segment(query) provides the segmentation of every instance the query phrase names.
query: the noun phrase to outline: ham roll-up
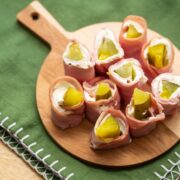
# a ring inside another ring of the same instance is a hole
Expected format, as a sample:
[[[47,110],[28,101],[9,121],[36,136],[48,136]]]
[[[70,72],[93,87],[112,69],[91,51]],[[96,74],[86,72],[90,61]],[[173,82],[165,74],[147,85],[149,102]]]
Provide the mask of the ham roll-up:
[[[86,105],[86,116],[91,122],[95,123],[101,112],[107,109],[112,108],[119,109],[120,107],[120,96],[118,92],[118,90],[115,83],[108,79],[104,79],[103,77],[96,77],[96,78],[88,82],[84,82],[83,84],[85,101]]]
[[[124,20],[121,28],[119,40],[121,45],[124,50],[125,54],[125,58],[131,58],[131,57],[135,58],[139,60],[140,58],[141,50],[143,46],[147,39],[147,24],[145,19],[141,17],[137,16],[129,15],[131,16],[127,16]]]
[[[127,144],[131,142],[131,139],[129,133],[129,126],[127,122],[126,118],[123,113],[120,110],[110,109],[103,112],[102,112],[97,121],[91,134],[90,140],[91,148],[96,149],[108,149],[118,147]]]
[[[101,74],[105,74],[107,71],[109,66],[115,63],[121,59],[122,59],[124,55],[124,51],[123,50],[120,46],[118,42],[116,40],[114,35],[112,31],[106,28],[106,29],[101,30],[97,35],[95,41],[95,47],[94,56],[96,63],[96,68],[97,72]]]
[[[126,115],[130,129],[130,134],[131,132],[132,137],[139,137],[148,134],[155,128],[158,121],[162,121],[165,119],[165,115],[163,111],[163,108],[152,95],[151,93],[143,91],[137,88],[134,91],[130,104],[127,105],[126,110]]]
[[[112,65],[109,68],[108,74],[111,80],[116,83],[122,98],[126,104],[129,103],[130,100],[134,90],[134,88],[143,86],[146,84],[147,80],[146,76],[145,76],[140,64],[139,61],[133,58],[128,58],[130,59],[124,59],[119,62]]]
[[[79,81],[81,82],[86,81],[88,81],[94,78],[95,76],[95,71],[94,67],[95,65],[95,61],[92,60],[90,55],[87,49],[82,44],[77,41],[73,40],[74,41],[69,42],[63,54],[63,61],[64,65],[65,75],[74,77],[75,78]]]
[[[169,73],[165,73],[158,76],[153,80],[151,85],[152,89],[152,91],[158,102],[163,106],[165,114],[170,115],[180,106],[180,76]]]
[[[157,76],[162,73],[170,72],[172,65],[174,61],[174,48],[172,44],[168,39],[161,37],[158,37],[154,38],[145,44],[142,50],[141,54],[141,58],[142,66],[145,72],[145,73],[148,77],[150,82]]]
[[[84,116],[84,108],[85,110],[84,101],[83,90],[79,82],[75,79],[71,77],[67,76],[62,76],[55,80],[55,82],[51,85],[50,90],[50,99],[51,105],[52,119],[55,124],[56,125],[61,128],[64,129],[78,125],[82,120]]]

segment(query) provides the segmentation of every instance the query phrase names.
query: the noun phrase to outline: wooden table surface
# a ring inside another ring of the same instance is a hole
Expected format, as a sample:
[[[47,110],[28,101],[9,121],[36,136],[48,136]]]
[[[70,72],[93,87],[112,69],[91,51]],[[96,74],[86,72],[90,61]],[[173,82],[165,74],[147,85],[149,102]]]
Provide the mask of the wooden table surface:
[[[5,145],[0,141],[0,180],[42,180],[43,178],[39,175],[27,164],[11,150]]]

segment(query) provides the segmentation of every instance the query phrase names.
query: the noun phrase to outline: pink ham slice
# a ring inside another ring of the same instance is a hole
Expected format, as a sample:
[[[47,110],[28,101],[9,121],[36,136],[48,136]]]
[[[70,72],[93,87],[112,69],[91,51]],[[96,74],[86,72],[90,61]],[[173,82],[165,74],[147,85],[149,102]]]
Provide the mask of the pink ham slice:
[[[104,28],[106,29],[102,29],[97,35],[95,41],[95,46],[93,55],[95,60],[95,68],[97,73],[101,75],[106,75],[107,69],[108,71],[109,66],[121,60],[124,56],[124,51],[116,39],[113,33],[110,29]],[[107,59],[101,60],[100,61],[98,55],[99,47],[99,42],[103,42],[101,41],[105,38],[112,40],[118,52],[118,53],[106,58]]]
[[[96,149],[109,149],[114,148],[127,144],[131,142],[131,139],[129,133],[129,126],[127,122],[126,118],[123,113],[120,110],[110,109],[103,112],[102,112],[97,121],[93,130],[91,134],[90,140],[91,148]],[[97,137],[95,133],[96,128],[98,127],[106,115],[110,113],[113,117],[115,117],[120,124],[121,129],[122,133],[122,134],[113,140],[109,142],[107,142]]]
[[[168,115],[172,115],[175,111],[180,105],[180,88],[178,91],[175,97],[170,97],[169,99],[165,99],[160,97],[161,91],[161,84],[162,80],[166,80],[170,82],[172,81],[176,81],[176,83],[180,85],[180,76],[169,73],[164,73],[158,76],[153,80],[151,84],[152,90],[153,95],[154,95],[159,103],[163,106],[165,114]]]
[[[157,122],[162,121],[165,119],[165,115],[163,111],[163,108],[151,94],[151,108],[150,106],[149,111],[151,115],[147,120],[139,120],[134,117],[132,116],[134,115],[130,115],[129,111],[131,111],[132,105],[132,100],[131,103],[128,105],[127,105],[125,113],[126,113],[126,115],[130,129],[130,134],[131,132],[132,137],[138,137],[146,135],[150,133],[156,126]]]
[[[145,19],[139,16],[130,15],[125,18],[122,25],[119,38],[119,41],[121,45],[124,50],[125,54],[125,58],[129,58],[132,57],[137,59],[140,60],[141,50],[144,44],[147,40],[147,24]],[[124,35],[127,30],[128,27],[124,26],[124,24],[128,21],[132,21],[138,23],[142,28],[144,32],[143,31],[142,35],[137,38],[126,38]]]
[[[83,120],[84,116],[84,110],[85,108],[84,101],[83,101],[78,105],[71,107],[62,107],[63,109],[63,111],[59,111],[55,106],[52,99],[52,95],[54,91],[57,86],[64,82],[66,82],[74,86],[75,88],[83,93],[83,90],[79,82],[75,79],[71,77],[67,76],[62,76],[55,80],[55,81],[50,87],[50,96],[51,108],[52,120],[54,123],[54,124],[63,129],[64,129],[76,126]]]
[[[75,78],[81,83],[85,81],[88,81],[94,78],[95,76],[95,61],[92,60],[90,56],[90,54],[85,46],[81,44],[77,41],[76,40],[72,40],[69,44],[74,42],[80,44],[81,48],[85,51],[87,57],[84,56],[84,59],[79,61],[76,61],[76,63],[73,63],[73,59],[72,62],[68,62],[66,61],[67,57],[66,56],[66,52],[68,49],[67,47],[63,55],[63,61],[65,73],[65,75],[74,77]],[[88,61],[88,65],[84,66],[81,65],[82,61]]]
[[[112,107],[112,108],[119,109],[120,107],[120,96],[118,92],[118,90],[115,84],[110,80],[103,77],[96,77],[96,78],[88,82],[84,82],[83,85],[84,90],[85,92],[83,93],[87,93],[91,96],[95,98],[96,94],[96,85],[100,83],[101,82],[108,83],[110,86],[112,90],[112,95],[111,97],[107,99],[95,100],[93,101],[88,99],[85,94],[86,112],[86,116],[91,122],[95,123],[97,119],[101,113],[103,111]]]
[[[167,38],[165,39],[169,42],[170,46],[171,57],[170,57],[168,65],[164,66],[166,67],[160,68],[156,68],[155,66],[151,65],[147,59],[146,57],[145,59],[144,53],[146,49],[150,46],[151,42],[154,39],[152,39],[143,46],[141,54],[141,63],[145,73],[148,77],[148,81],[151,82],[152,82],[153,79],[160,74],[170,72],[171,70],[172,65],[174,61],[174,48],[171,42]],[[154,38],[155,39],[158,37]]]
[[[91,80],[92,79],[95,77],[95,72],[94,65],[90,66],[89,67],[85,69],[86,68],[82,68],[77,66],[70,65],[65,63],[64,64],[65,75],[71,76],[75,78],[80,82],[82,83],[82,82]]]
[[[117,86],[121,95],[121,98],[124,100],[125,104],[129,103],[132,95],[135,88],[141,88],[145,86],[147,80],[146,76],[145,76],[140,64],[139,61],[133,58],[128,58],[130,59],[124,59],[117,63],[109,67],[109,77]],[[129,82],[124,82],[118,77],[117,73],[114,72],[115,68],[118,68],[120,64],[123,64],[125,62],[132,62],[133,64],[135,63],[137,65],[139,74],[140,74],[139,78],[136,79],[136,80]]]

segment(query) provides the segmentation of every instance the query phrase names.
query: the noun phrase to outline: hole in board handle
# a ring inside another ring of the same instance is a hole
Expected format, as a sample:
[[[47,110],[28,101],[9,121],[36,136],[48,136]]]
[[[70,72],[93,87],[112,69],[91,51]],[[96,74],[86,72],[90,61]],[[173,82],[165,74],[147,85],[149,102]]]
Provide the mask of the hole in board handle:
[[[36,12],[32,12],[34,13],[31,13],[31,17],[34,21],[38,20],[40,15]]]

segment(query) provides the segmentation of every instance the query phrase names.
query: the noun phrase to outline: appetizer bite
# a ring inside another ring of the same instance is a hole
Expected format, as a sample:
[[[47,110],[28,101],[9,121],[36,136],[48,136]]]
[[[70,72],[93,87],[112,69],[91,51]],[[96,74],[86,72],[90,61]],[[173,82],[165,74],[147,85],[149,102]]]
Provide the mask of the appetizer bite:
[[[92,80],[89,82],[84,82],[83,84],[85,101],[86,105],[86,115],[88,119],[89,120],[94,123],[95,123],[100,114],[105,110],[112,108],[119,109],[120,107],[120,96],[118,92],[118,90],[115,83],[108,79],[104,79],[103,77],[96,77],[96,78]]]
[[[63,76],[55,80],[55,82],[51,85],[50,90],[50,98],[52,115],[52,119],[55,124],[59,127],[63,129],[76,126],[77,125],[81,122],[84,116],[84,101],[83,90],[79,82],[75,79],[71,77],[67,76]]]
[[[95,51],[94,55],[96,62],[96,68],[99,73],[104,74],[107,72],[109,66],[115,63],[121,59],[122,59],[124,55],[124,51],[123,50],[115,39],[115,37],[112,31],[108,29],[103,29],[97,34],[95,42]]]
[[[129,135],[129,127],[126,118],[123,113],[120,110],[110,109],[103,112],[102,112],[97,121],[92,132],[90,140],[91,146],[91,148],[96,149],[108,149],[118,147],[126,144],[131,142],[131,139]]]
[[[71,76],[75,78],[79,81],[81,82],[86,81],[88,81],[94,78],[95,76],[95,72],[94,65],[95,67],[95,62],[93,62],[90,55],[88,51],[83,45],[78,42],[73,40],[74,41],[69,42],[64,52],[63,57],[64,67],[65,71],[65,75]]]
[[[144,46],[142,50],[141,58],[142,62],[143,69],[144,69],[150,81],[150,82],[157,76],[162,73],[165,73],[170,71],[174,60],[174,49],[172,44],[168,39],[161,37],[156,37],[151,40],[146,44]]]
[[[152,92],[156,98],[159,103],[163,106],[165,114],[169,115],[173,114],[174,110],[178,107],[180,106],[180,76],[168,73],[165,73],[158,76],[153,80],[151,85],[152,89]]]
[[[138,87],[142,87],[147,81],[147,80],[146,76],[145,76],[140,64],[137,60],[133,58],[128,58],[130,59],[124,59],[119,62],[114,64],[109,67],[109,71],[108,74],[111,80],[116,83],[120,92],[122,98],[126,104],[129,103],[129,102],[134,90],[134,88]]]
[[[147,24],[145,19],[139,16],[135,16],[131,15],[129,16],[127,16],[124,20],[121,28],[119,40],[121,45],[124,50],[125,54],[125,57],[128,58],[132,57],[137,59],[139,60],[140,58],[141,50],[143,46],[147,39]]]
[[[130,104],[127,105],[126,110],[126,115],[130,129],[131,135],[134,137],[139,137],[148,134],[156,127],[156,123],[165,119],[165,114],[163,113],[163,109],[162,107],[152,95],[151,93],[143,91],[137,88],[134,91]]]

